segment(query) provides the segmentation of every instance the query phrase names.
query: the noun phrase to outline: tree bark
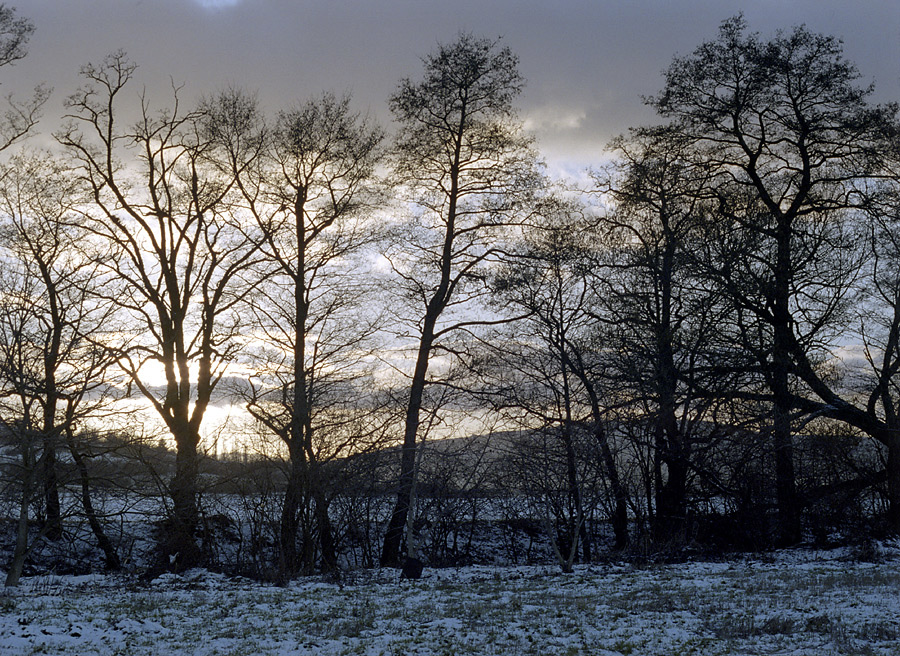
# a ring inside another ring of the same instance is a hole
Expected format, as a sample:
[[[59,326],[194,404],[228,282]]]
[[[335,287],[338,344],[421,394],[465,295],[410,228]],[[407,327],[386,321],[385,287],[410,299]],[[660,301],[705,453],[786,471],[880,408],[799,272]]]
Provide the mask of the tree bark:
[[[28,513],[30,489],[27,485],[23,491],[22,498],[19,509],[19,514],[16,525],[16,541],[13,556],[8,569],[5,585],[9,587],[17,586],[21,577],[28,552]]]
[[[94,508],[90,492],[90,478],[86,463],[83,456],[78,449],[71,431],[67,431],[66,436],[69,449],[78,470],[80,479],[82,506],[98,545],[104,554],[107,569],[113,571],[121,569],[121,561],[114,546],[106,534]]]
[[[401,563],[401,549],[410,506],[411,496],[414,486],[417,449],[417,438],[422,404],[431,349],[432,332],[436,317],[430,319],[426,316],[425,331],[421,339],[406,412],[404,438],[401,454],[401,468],[398,483],[397,498],[385,534],[380,562],[382,567],[399,567]]]
[[[33,460],[33,456],[29,443],[24,443],[23,448],[23,485],[22,494],[19,506],[19,513],[16,525],[16,539],[13,556],[8,568],[5,585],[9,587],[18,585],[29,549],[28,537],[29,521],[29,509],[34,479],[34,471],[37,465]]]
[[[173,512],[168,525],[163,547],[163,555],[168,561],[168,567],[177,572],[200,566],[203,561],[202,553],[197,541],[197,529],[199,524],[198,491],[199,456],[198,451],[199,437],[194,431],[186,430],[175,435],[176,443],[176,471],[170,486],[170,493],[173,503]]]
[[[45,510],[45,515],[44,519],[46,536],[51,540],[59,540],[62,536],[62,525],[61,508],[59,492],[59,482],[57,470],[57,459],[55,433],[54,427],[49,435],[45,433],[43,441],[42,470],[42,475]]]
[[[325,492],[317,487],[314,494],[315,512],[316,520],[319,536],[319,542],[321,550],[322,569],[328,572],[338,569],[338,562],[332,527],[328,511],[329,507]]]
[[[283,502],[280,522],[278,563],[279,567],[278,577],[280,581],[285,582],[298,573],[300,569],[297,547],[297,541],[299,529],[299,514],[303,497],[303,463],[297,458],[291,457],[289,474]]]
[[[792,426],[790,417],[793,405],[790,389],[790,373],[793,369],[791,355],[791,347],[793,343],[793,324],[790,309],[791,288],[793,275],[792,258],[792,230],[793,218],[789,215],[777,215],[776,246],[777,246],[772,295],[773,339],[771,382],[774,406],[773,429],[777,500],[778,508],[778,542],[780,546],[789,546],[799,543],[802,538],[799,500],[797,495],[794,464]]]

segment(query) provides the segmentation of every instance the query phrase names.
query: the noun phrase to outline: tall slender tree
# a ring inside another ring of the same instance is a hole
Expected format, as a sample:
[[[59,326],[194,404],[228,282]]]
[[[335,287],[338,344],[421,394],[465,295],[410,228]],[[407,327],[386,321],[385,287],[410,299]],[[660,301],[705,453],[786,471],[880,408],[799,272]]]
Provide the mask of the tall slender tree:
[[[605,386],[604,325],[597,320],[594,278],[600,259],[597,224],[577,203],[556,198],[542,200],[530,225],[506,264],[499,268],[493,282],[497,303],[513,316],[523,318],[499,329],[504,337],[492,339],[497,379],[504,382],[488,386],[491,398],[524,424],[527,429],[550,430],[560,444],[566,471],[567,491],[572,512],[568,520],[567,553],[562,554],[564,567],[570,568],[580,544],[583,560],[591,560],[592,546],[587,521],[589,501],[584,500],[583,470],[594,469],[579,461],[578,444],[581,435],[590,435],[611,492],[612,521],[616,548],[623,548],[628,542],[627,502],[611,442],[606,431],[609,391]]]
[[[368,212],[376,196],[374,170],[382,154],[382,131],[351,109],[349,96],[338,98],[329,92],[280,113],[272,129],[263,130],[253,98],[237,90],[224,91],[205,103],[211,132],[226,148],[245,205],[261,233],[260,267],[266,277],[248,304],[264,349],[251,363],[255,372],[246,395],[250,413],[282,441],[288,453],[288,477],[280,525],[279,571],[284,578],[316,567],[316,535],[323,568],[332,569],[338,564],[328,507],[334,467],[327,474],[323,465],[362,447],[362,438],[355,429],[366,395],[360,387],[369,379],[370,339],[377,327],[378,312],[361,312],[367,293],[363,248],[371,243],[374,233]],[[244,166],[240,133],[233,126],[259,124],[249,132],[264,135],[263,155],[252,168]]]
[[[523,86],[515,55],[497,41],[461,34],[453,44],[441,45],[424,59],[424,74],[419,82],[404,78],[389,104],[399,127],[395,144],[394,173],[396,184],[412,208],[413,218],[398,230],[397,246],[386,254],[413,311],[397,318],[416,335],[414,363],[408,389],[396,502],[385,535],[381,558],[382,565],[398,565],[414,486],[417,443],[431,358],[446,340],[481,322],[463,319],[457,311],[486,292],[484,268],[497,252],[499,234],[516,220],[524,202],[539,184],[534,151],[516,116],[513,103]]]
[[[636,129],[628,138],[619,138],[612,144],[619,157],[608,173],[596,176],[601,189],[613,203],[600,221],[608,246],[606,266],[596,278],[599,317],[609,327],[610,373],[630,394],[635,416],[649,416],[647,431],[654,451],[653,477],[655,492],[654,538],[667,545],[685,541],[689,482],[696,473],[694,445],[708,430],[703,421],[714,398],[708,392],[721,386],[699,372],[709,370],[710,357],[723,310],[716,293],[701,284],[695,260],[698,244],[702,243],[708,215],[709,173],[691,162],[686,151],[689,144],[679,133],[665,128]]]

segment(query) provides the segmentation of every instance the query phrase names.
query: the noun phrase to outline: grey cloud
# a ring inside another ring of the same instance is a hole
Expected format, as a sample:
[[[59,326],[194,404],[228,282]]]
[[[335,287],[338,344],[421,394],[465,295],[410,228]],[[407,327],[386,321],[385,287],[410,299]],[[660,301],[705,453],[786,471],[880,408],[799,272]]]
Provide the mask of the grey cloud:
[[[703,40],[714,38],[719,22],[744,8],[750,27],[765,34],[805,22],[810,29],[844,37],[847,57],[858,65],[865,79],[877,81],[879,100],[900,99],[900,4],[876,0],[848,3],[842,0],[757,0],[750,4],[735,0],[685,0],[681,1],[545,0],[467,0],[440,3],[417,0],[335,0],[329,3],[288,0],[18,0],[18,12],[31,18],[37,27],[28,58],[0,72],[4,92],[24,90],[43,80],[56,87],[56,109],[48,108],[48,117],[60,113],[60,99],[77,87],[79,66],[121,47],[140,65],[139,78],[154,99],[164,102],[170,79],[187,84],[187,93],[201,94],[232,83],[258,90],[261,100],[273,109],[327,90],[352,91],[360,108],[370,110],[382,123],[389,124],[386,100],[402,76],[417,76],[422,56],[460,31],[501,37],[519,55],[528,86],[520,102],[523,117],[537,129],[540,143],[551,164],[566,167],[600,158],[605,143],[631,126],[654,120],[652,112],[642,105],[641,97],[654,94],[661,87],[661,74],[676,53],[687,54]]]

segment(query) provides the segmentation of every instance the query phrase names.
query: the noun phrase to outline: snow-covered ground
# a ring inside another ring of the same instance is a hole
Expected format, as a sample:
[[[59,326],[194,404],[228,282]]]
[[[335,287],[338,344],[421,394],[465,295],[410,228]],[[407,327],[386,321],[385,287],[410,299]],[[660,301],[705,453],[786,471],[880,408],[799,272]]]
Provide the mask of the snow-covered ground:
[[[699,562],[641,567],[625,564],[583,566],[567,576],[548,566],[427,570],[422,581],[399,581],[394,570],[346,572],[340,582],[305,578],[283,589],[197,570],[178,576],[168,574],[149,582],[102,575],[24,579],[21,587],[0,592],[0,655],[34,654],[281,655],[295,654],[446,655],[470,654],[602,655],[763,654],[825,656],[832,654],[900,655],[900,551],[891,547],[877,550],[867,563],[852,558],[846,550],[830,551],[798,550],[720,562]]]

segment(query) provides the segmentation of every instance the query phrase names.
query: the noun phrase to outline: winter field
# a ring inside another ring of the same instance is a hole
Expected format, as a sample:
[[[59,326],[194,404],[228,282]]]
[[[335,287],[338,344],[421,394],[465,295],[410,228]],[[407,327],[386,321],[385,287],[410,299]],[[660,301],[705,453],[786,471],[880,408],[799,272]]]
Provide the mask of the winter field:
[[[900,655],[900,548],[880,545],[860,559],[860,552],[797,550],[723,561],[641,566],[624,564],[582,566],[569,576],[547,566],[428,569],[420,581],[400,581],[394,570],[370,570],[345,573],[341,581],[303,578],[287,587],[276,587],[198,570],[179,576],[167,574],[146,583],[116,576],[34,577],[0,594],[0,655],[34,654],[281,655],[297,654],[438,655],[477,654],[514,655],[647,655],[719,654],[827,656],[833,654]]]

